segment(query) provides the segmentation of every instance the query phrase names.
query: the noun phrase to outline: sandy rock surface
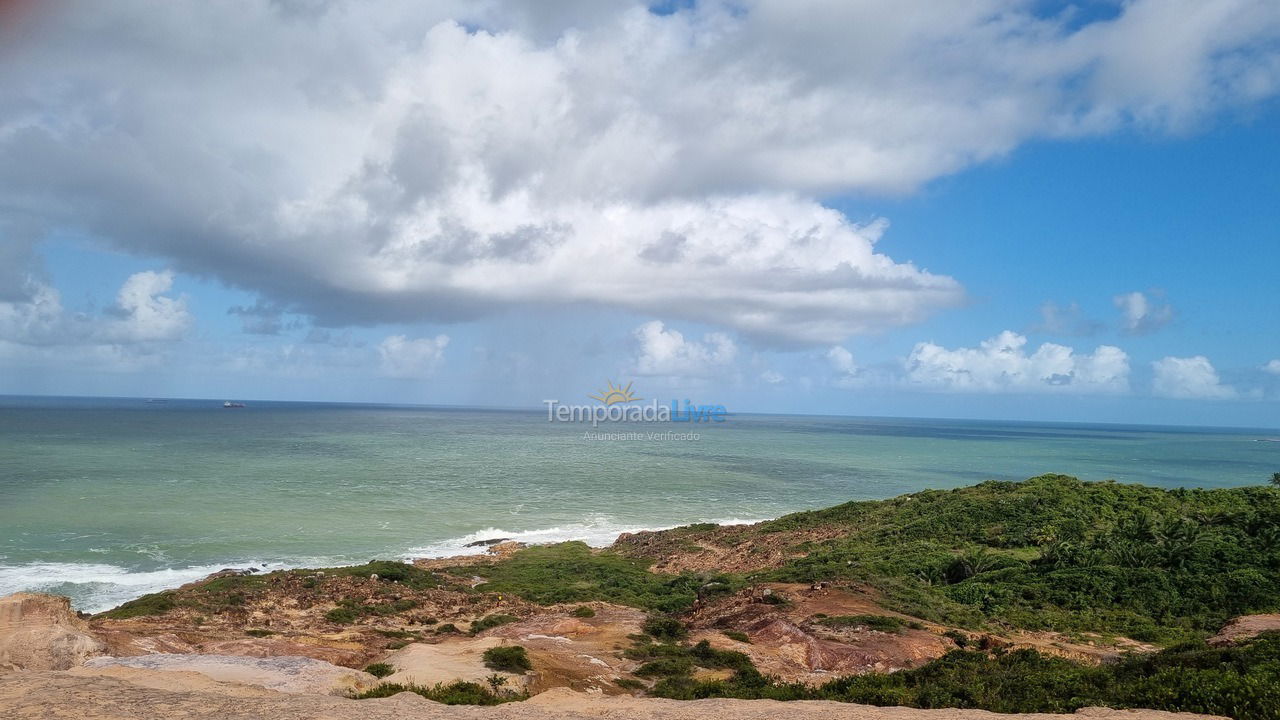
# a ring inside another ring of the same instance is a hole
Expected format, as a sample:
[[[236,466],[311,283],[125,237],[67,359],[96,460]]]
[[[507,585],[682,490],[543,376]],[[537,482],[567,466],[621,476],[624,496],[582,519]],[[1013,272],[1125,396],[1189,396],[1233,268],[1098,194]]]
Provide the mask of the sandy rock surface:
[[[713,700],[686,702],[652,699],[589,696],[564,689],[551,690],[528,701],[489,708],[444,706],[407,693],[380,700],[355,700],[315,695],[294,695],[218,683],[198,685],[184,673],[147,672],[147,681],[140,677],[83,676],[72,673],[15,673],[0,677],[0,717],[12,720],[270,720],[620,720],[643,717],[664,720],[921,720],[1060,720],[1074,716],[1043,714],[1003,715],[971,710],[918,710],[902,708],[882,708],[838,703]],[[1085,709],[1073,717],[1101,720],[1198,720],[1209,716],[1160,712]]]
[[[87,632],[87,625],[71,610],[68,597],[31,593],[16,593],[0,599],[0,672],[19,670],[65,670],[79,665],[87,658],[104,652],[104,645]]]
[[[1263,632],[1272,631],[1280,631],[1280,614],[1257,614],[1237,617],[1230,621],[1218,634],[1207,641],[1210,645],[1221,646],[1241,642],[1252,638]]]
[[[121,658],[99,657],[87,661],[84,666],[85,670],[119,667],[168,672],[197,673],[216,681],[253,685],[284,693],[301,694],[344,695],[354,691],[370,688],[377,683],[377,679],[367,673],[301,656],[259,657],[212,655],[155,654]]]

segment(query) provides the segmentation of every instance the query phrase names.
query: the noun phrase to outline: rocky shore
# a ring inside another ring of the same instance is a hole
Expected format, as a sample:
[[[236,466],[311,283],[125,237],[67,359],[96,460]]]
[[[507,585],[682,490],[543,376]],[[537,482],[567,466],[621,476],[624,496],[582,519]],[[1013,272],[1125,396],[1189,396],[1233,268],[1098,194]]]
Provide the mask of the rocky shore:
[[[170,591],[148,595],[92,617],[73,612],[66,597],[21,593],[0,599],[0,717],[9,718],[507,718],[752,718],[795,717],[921,720],[995,717],[984,711],[863,706],[857,704],[1000,708],[1006,692],[1020,692],[1024,680],[1040,683],[1014,710],[1073,709],[1082,717],[1146,720],[1211,716],[1083,707],[1078,698],[1155,698],[1167,709],[1226,708],[1238,720],[1268,717],[1277,700],[1269,693],[1280,614],[1248,614],[1218,622],[1200,636],[1203,650],[1171,650],[1115,632],[1034,630],[993,614],[983,621],[918,577],[913,595],[857,566],[879,552],[894,561],[911,551],[899,538],[928,532],[925,559],[942,558],[941,589],[981,587],[980,605],[1005,586],[1027,598],[1034,588],[1026,559],[1062,552],[1052,545],[1009,549],[1000,557],[942,546],[945,533],[977,534],[1008,547],[1018,512],[1008,495],[1028,495],[1029,528],[1082,512],[1078,506],[1043,502],[1052,492],[1113,492],[1054,476],[1017,486],[971,489],[934,497],[934,508],[914,497],[807,513],[755,526],[699,526],[621,536],[611,549],[593,550],[579,543],[527,548],[505,541],[486,542],[484,555],[268,573],[229,570]],[[887,680],[916,673],[919,686],[944,694],[931,699]],[[829,689],[853,678],[882,678],[859,695]],[[1146,694],[1111,695],[1129,677]],[[782,581],[800,573],[825,573],[831,580]],[[1162,678],[1164,696],[1146,691],[1147,676]],[[1099,674],[1124,664],[1129,676]],[[1158,658],[1149,668],[1133,659]],[[1179,680],[1192,671],[1212,674]]]

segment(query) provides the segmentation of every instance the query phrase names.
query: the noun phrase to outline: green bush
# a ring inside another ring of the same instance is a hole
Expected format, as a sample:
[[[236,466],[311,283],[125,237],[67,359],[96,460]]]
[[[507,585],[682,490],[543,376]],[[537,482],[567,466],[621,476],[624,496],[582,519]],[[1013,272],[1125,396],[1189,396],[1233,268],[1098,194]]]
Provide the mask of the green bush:
[[[434,701],[449,705],[495,705],[505,702],[527,699],[525,694],[506,694],[500,695],[479,684],[459,680],[449,684],[437,684],[431,687],[427,687],[409,684],[387,683],[381,684],[365,692],[354,695],[355,699],[381,698],[390,697],[403,692],[412,692]]]
[[[475,635],[488,629],[520,620],[517,616],[502,614],[493,614],[485,617],[473,623],[470,628],[470,634]]]
[[[381,662],[371,664],[366,667],[364,671],[378,678],[382,678],[390,676],[396,672],[395,668],[388,663]]]
[[[982,652],[956,650],[917,669],[839,678],[816,688],[771,680],[746,666],[727,681],[697,682],[684,675],[670,675],[656,684],[652,694],[677,699],[720,697],[786,700],[817,699],[876,705],[901,705],[920,708],[976,708],[1001,713],[1068,713],[1087,706],[1140,708],[1230,716],[1238,720],[1273,720],[1280,715],[1280,633],[1267,633],[1244,645],[1212,649],[1202,642],[1190,643],[1154,654],[1131,656],[1111,665],[1089,666],[1026,649],[992,656]]]
[[[532,669],[532,665],[529,659],[525,648],[517,645],[505,645],[487,649],[483,654],[484,665],[490,669],[515,673],[522,673]]]
[[[739,631],[727,630],[722,632],[722,634],[727,637],[738,642],[751,644],[751,640],[747,634]]]
[[[359,616],[356,610],[348,607],[339,607],[328,611],[325,615],[325,619],[336,624],[349,624],[354,623]]]
[[[584,605],[576,607],[570,614],[574,617],[581,618],[591,618],[596,615],[595,611],[589,606]]]
[[[641,627],[644,633],[656,639],[669,641],[682,639],[688,636],[688,632],[684,625],[677,619],[666,616],[649,616]]]

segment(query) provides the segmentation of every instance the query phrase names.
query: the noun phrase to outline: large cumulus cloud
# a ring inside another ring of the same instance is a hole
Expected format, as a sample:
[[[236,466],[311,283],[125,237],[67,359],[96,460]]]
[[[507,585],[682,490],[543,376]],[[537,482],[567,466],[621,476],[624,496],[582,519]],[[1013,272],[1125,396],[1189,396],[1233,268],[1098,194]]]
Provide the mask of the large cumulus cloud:
[[[470,318],[511,304],[595,304],[710,323],[773,343],[832,343],[854,334],[916,321],[963,300],[958,282],[876,251],[883,221],[852,222],[821,200],[845,192],[895,193],[1008,152],[1031,138],[1092,135],[1132,124],[1161,131],[1185,129],[1214,112],[1273,94],[1279,74],[1280,11],[1269,2],[1131,2],[1113,18],[1085,22],[1068,11],[1045,15],[1041,4],[1008,0],[920,4],[777,0],[707,2],[663,16],[631,2],[480,3],[293,0],[225,2],[54,2],[13,31],[0,60],[0,202],[5,206],[5,257],[27,269],[0,274],[2,302],[35,297],[41,285],[29,264],[31,244],[51,229],[81,229],[135,252],[257,292],[269,306],[310,315],[321,325]]]

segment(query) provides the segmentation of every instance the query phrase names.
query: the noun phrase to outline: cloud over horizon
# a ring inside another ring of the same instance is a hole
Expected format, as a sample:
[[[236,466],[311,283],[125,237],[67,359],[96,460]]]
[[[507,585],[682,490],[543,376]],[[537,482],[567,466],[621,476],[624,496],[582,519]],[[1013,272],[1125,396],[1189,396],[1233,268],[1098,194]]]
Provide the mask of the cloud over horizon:
[[[595,305],[716,325],[763,344],[829,346],[854,335],[915,323],[965,300],[960,281],[876,251],[888,223],[852,220],[823,203],[833,193],[905,193],[942,176],[1006,155],[1032,139],[1089,137],[1127,128],[1178,133],[1219,113],[1274,95],[1280,75],[1280,11],[1265,2],[1132,2],[1115,17],[1079,24],[1066,15],[1038,16],[1027,3],[986,0],[903,14],[895,6],[830,2],[705,2],[661,16],[636,3],[484,3],[329,2],[165,3],[121,2],[61,5],[29,17],[0,71],[0,202],[13,209],[0,228],[6,248],[0,300],[32,300],[46,293],[30,248],[49,233],[69,228],[90,233],[127,252],[166,259],[178,271],[213,277],[261,296],[242,316],[249,328],[271,333],[278,311],[310,316],[321,326],[465,320],[517,305]]]

